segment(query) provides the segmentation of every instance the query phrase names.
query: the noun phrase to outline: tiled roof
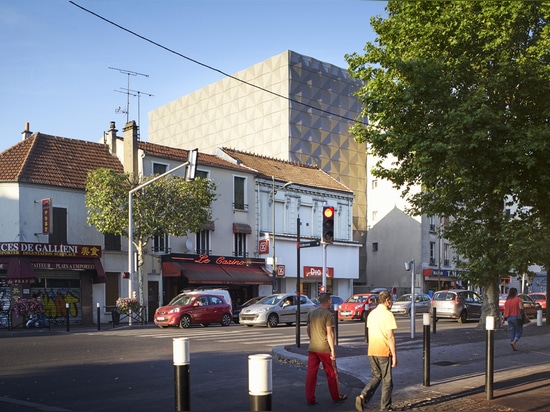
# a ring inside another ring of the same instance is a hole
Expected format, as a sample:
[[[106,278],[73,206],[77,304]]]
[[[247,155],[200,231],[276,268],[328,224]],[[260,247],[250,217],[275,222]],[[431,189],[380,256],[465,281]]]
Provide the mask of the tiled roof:
[[[139,141],[138,145],[139,149],[143,150],[146,154],[157,156],[162,158],[171,159],[182,161],[187,161],[188,150]],[[197,162],[200,169],[201,165],[235,170],[246,171],[250,173],[254,173],[250,169],[244,166],[235,164],[222,159],[216,156],[199,152]]]
[[[340,191],[345,192],[353,192],[348,188],[317,167],[273,158],[244,152],[235,149],[223,148],[221,150],[241,164],[257,171],[260,177],[267,179],[274,179],[281,182],[291,182],[300,185]]]
[[[118,158],[110,154],[108,146],[97,143],[48,135],[40,133],[35,133],[0,154],[0,181],[16,181],[22,183],[28,183],[84,189],[88,172],[100,168],[110,168],[119,173],[123,173],[123,167]]]

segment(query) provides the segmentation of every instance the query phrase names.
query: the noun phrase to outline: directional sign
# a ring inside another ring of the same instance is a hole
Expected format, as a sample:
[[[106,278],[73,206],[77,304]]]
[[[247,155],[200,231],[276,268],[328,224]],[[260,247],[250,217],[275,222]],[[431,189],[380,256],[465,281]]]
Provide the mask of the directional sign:
[[[315,240],[311,241],[300,241],[299,244],[299,248],[304,248],[311,247],[320,246],[320,240]]]

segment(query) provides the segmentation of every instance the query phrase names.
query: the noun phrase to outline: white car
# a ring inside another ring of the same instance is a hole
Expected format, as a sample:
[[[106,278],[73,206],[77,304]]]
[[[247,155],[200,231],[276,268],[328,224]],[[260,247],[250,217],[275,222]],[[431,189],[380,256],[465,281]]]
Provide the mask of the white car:
[[[393,303],[391,310],[392,313],[397,314],[402,314],[410,316],[411,306],[411,294],[404,294],[395,301]],[[431,299],[429,295],[425,294],[415,294],[415,314],[420,313],[429,313],[430,307]]]
[[[285,323],[289,325],[296,323],[297,307],[297,298],[296,294],[273,294],[263,298],[256,303],[245,308],[239,313],[239,323],[250,327],[256,325],[267,325],[267,327],[275,327],[280,323]],[[314,304],[306,295],[300,295],[300,322],[307,322],[308,314],[316,308]]]

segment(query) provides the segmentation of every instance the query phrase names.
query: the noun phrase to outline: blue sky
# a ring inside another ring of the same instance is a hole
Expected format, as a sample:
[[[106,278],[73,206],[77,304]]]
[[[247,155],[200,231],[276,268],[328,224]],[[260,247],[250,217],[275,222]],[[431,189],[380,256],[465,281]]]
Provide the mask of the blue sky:
[[[98,142],[114,120],[121,134],[126,120],[127,88],[140,92],[138,114],[138,97],[130,95],[129,118],[140,122],[142,140],[147,140],[147,115],[149,111],[219,80],[224,75],[164,50],[85,11],[66,0],[0,0],[0,152],[19,142],[26,122],[30,122],[30,131]],[[291,50],[347,69],[344,55],[362,51],[366,42],[375,40],[369,18],[384,14],[385,1],[342,0],[72,0],[78,5],[182,55],[228,74],[233,74],[286,50]],[[127,71],[140,74],[128,76]]]

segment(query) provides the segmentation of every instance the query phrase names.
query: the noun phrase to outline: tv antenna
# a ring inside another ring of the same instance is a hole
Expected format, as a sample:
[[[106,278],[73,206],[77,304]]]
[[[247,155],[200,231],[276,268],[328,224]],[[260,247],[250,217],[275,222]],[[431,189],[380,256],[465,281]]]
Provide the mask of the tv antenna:
[[[121,73],[127,75],[127,85],[128,83],[127,92],[127,101],[126,112],[127,118],[126,123],[130,122],[129,121],[129,108],[130,100],[129,102],[130,94],[130,76],[140,76],[149,77],[149,75],[148,74],[144,74],[133,71],[122,69],[112,67],[108,67],[108,68],[113,70],[117,70]]]
[[[128,95],[130,95],[130,94],[135,97],[137,96],[138,106],[138,126],[140,126],[140,99],[142,95],[144,95],[149,97],[153,97],[154,95],[152,94],[136,90],[132,90],[127,88],[122,88],[122,87],[119,89],[125,90]],[[121,92],[117,90],[116,90],[114,91]]]

